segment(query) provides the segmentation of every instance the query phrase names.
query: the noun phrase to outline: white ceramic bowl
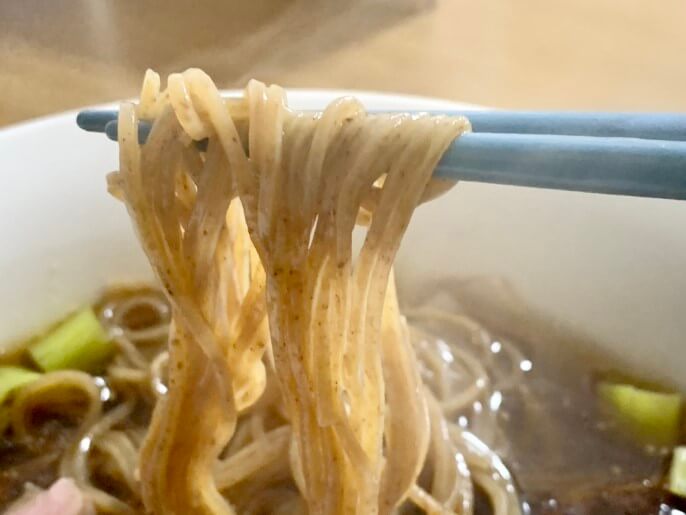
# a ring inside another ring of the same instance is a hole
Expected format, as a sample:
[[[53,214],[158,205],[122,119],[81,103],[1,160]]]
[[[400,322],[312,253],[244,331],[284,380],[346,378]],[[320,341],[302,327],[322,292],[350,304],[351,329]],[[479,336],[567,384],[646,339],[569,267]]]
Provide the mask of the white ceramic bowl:
[[[686,272],[686,203],[679,202],[582,194],[464,183],[436,202],[421,208],[416,214],[399,255],[399,278],[404,291],[410,291],[429,277],[489,275],[505,277],[530,305],[573,327],[580,327],[611,351],[648,373],[660,373],[686,387]],[[0,213],[0,278],[0,342],[8,342],[28,336],[78,306],[93,300],[106,285],[151,280],[151,274],[133,236],[125,210],[105,192],[105,173],[117,168],[117,146],[102,136],[82,132],[74,125],[75,112],[68,112],[0,130]],[[290,103],[296,108],[315,109],[344,94],[356,94],[369,109],[457,109],[465,105],[423,98],[358,92],[295,90],[289,92]]]

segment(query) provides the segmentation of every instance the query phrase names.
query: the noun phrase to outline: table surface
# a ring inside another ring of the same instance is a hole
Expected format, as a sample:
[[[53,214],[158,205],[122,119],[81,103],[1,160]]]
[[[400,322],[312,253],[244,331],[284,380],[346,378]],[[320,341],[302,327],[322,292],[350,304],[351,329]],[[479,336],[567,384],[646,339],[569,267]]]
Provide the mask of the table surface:
[[[686,110],[686,2],[682,0],[426,0],[348,0],[344,3],[327,0],[205,0],[202,10],[190,2],[154,0],[68,0],[64,2],[27,0],[0,2],[0,126],[61,110],[136,95],[144,68],[153,67],[164,73],[197,65],[209,71],[221,87],[239,87],[251,76],[293,87],[327,87],[390,91],[441,97],[501,107],[543,109]]]

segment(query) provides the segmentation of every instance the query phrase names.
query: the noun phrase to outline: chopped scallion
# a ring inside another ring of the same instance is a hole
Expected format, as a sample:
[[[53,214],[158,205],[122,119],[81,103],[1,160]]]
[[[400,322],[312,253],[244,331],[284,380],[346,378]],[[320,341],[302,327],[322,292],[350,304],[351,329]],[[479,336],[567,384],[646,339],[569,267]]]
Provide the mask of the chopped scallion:
[[[679,446],[674,449],[670,471],[668,489],[674,494],[682,497],[686,497],[686,446]]]
[[[30,346],[29,353],[37,365],[46,372],[63,369],[73,369],[91,372],[97,369],[110,356],[114,349],[114,345],[108,338],[102,326],[91,308],[86,308],[76,313],[64,321],[49,333]]]
[[[0,369],[0,404],[2,404],[12,392],[18,388],[35,380],[42,375],[37,372],[28,369],[15,366],[2,366]]]
[[[676,441],[678,434],[682,399],[680,394],[659,392],[642,389],[629,384],[622,384],[600,383],[598,392],[601,398],[610,406],[620,423],[637,437],[647,443],[658,445],[670,445]]]

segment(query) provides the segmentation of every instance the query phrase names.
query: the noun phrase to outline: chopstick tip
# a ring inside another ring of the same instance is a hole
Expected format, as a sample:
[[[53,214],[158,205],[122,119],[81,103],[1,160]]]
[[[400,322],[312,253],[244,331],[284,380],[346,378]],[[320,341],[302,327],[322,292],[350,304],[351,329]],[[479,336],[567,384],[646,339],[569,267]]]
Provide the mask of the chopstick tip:
[[[118,124],[116,120],[111,120],[110,122],[106,123],[104,127],[104,131],[106,135],[110,140],[114,141],[118,141]]]
[[[83,110],[78,113],[76,117],[76,124],[82,129],[91,132],[105,132],[105,126],[110,122],[117,119],[119,113],[115,110]]]

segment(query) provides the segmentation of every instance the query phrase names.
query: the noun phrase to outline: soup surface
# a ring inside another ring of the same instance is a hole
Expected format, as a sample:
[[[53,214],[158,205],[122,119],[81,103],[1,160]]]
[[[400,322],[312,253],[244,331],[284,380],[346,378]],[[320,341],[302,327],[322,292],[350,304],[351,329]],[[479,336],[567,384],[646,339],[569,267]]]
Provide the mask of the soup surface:
[[[587,342],[532,314],[514,300],[492,303],[492,299],[508,297],[507,288],[489,281],[468,281],[435,289],[425,298],[418,296],[405,309],[412,331],[412,341],[421,362],[423,379],[436,395],[448,417],[497,453],[512,473],[526,514],[641,514],[678,513],[684,502],[663,488],[673,446],[684,438],[678,433],[672,441],[661,441],[662,435],[638,434],[599,392],[602,385],[630,385],[656,392],[669,392],[669,388],[625,371],[612,358],[594,353]],[[36,488],[47,488],[62,475],[85,477],[91,489],[120,501],[123,510],[142,511],[135,460],[155,403],[166,393],[166,349],[170,311],[162,294],[151,289],[121,289],[108,292],[92,309],[113,345],[111,353],[85,371],[51,371],[41,375],[77,373],[77,377],[53,384],[49,390],[29,392],[37,383],[28,381],[7,395],[2,405],[0,445],[0,509],[4,510]],[[3,366],[16,366],[39,373],[34,348],[39,338],[6,351]],[[485,496],[476,491],[475,514],[486,515],[493,511]],[[288,478],[272,477],[273,484],[297,494],[297,487]],[[237,439],[250,439],[250,429],[239,420]],[[98,393],[95,400],[89,397],[88,387],[78,381],[90,382]],[[277,419],[265,421],[265,430],[280,425]],[[420,481],[430,482],[431,470],[423,470]],[[92,419],[94,402],[101,412]],[[460,398],[441,392],[463,392]]]

